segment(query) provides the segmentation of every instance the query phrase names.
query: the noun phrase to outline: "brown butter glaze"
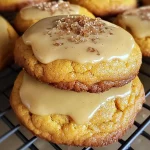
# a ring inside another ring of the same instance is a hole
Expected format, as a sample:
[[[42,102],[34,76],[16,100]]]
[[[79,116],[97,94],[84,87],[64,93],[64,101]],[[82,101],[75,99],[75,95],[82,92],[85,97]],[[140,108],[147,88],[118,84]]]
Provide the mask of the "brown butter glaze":
[[[71,4],[68,2],[59,1],[59,2],[54,1],[52,2],[45,2],[29,6],[28,6],[24,8],[20,11],[21,17],[22,18],[26,20],[39,19],[37,20],[42,19],[48,17],[56,16],[61,15],[78,14],[79,14],[79,7],[80,6]]]
[[[143,7],[133,10],[125,12],[122,16],[122,19],[125,24],[125,26],[127,26],[136,37],[141,38],[149,37],[150,35],[150,6],[146,6],[148,7]]]
[[[91,119],[97,110],[109,100],[115,99],[118,97],[124,97],[128,96],[131,92],[131,88],[132,82],[122,87],[118,88],[113,88],[106,92],[97,94],[93,93],[83,92],[79,93],[71,91],[61,90],[48,85],[40,82],[35,79],[24,73],[23,81],[20,90],[20,95],[22,103],[28,108],[31,113],[39,115],[40,115],[61,114],[70,116],[77,124],[82,124],[86,122],[90,119]]]
[[[66,59],[81,63],[86,63],[88,62],[93,63],[98,62],[104,60],[111,60],[117,58],[123,60],[127,59],[135,45],[133,37],[127,32],[123,29],[115,25],[97,18],[93,19],[83,16],[59,16],[44,19],[40,21],[27,30],[22,37],[25,44],[30,45],[36,58],[43,64],[47,64],[55,60],[60,59]]]

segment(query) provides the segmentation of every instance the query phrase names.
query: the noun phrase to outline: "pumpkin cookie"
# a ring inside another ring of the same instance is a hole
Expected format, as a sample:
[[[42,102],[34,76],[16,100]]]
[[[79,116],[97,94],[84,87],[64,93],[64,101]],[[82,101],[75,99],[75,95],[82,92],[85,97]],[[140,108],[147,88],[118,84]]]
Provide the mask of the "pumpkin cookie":
[[[126,10],[131,9],[136,7],[137,3],[137,1],[135,0],[123,0],[125,1],[121,0],[89,0],[91,1],[85,0],[68,0],[72,3],[80,5],[86,8],[91,11],[91,12],[97,16],[101,16],[102,17],[111,15],[115,15],[120,13]]]
[[[20,9],[30,4],[35,4],[41,2],[45,2],[49,0],[0,0],[0,11],[15,11]]]
[[[122,27],[132,34],[135,40],[140,47],[143,55],[144,56],[150,57],[150,14],[150,6],[146,6],[148,7],[143,7],[136,9],[124,12],[123,14],[118,16],[116,20],[116,24],[120,25]]]
[[[144,101],[145,100],[143,87],[137,76],[132,82],[130,88],[130,93],[121,97],[110,99],[104,102],[101,106],[94,114],[90,120],[84,123],[80,124],[75,122],[70,116],[62,114],[40,115],[35,113],[30,112],[32,111],[36,112],[37,111],[45,112],[48,110],[55,110],[54,107],[46,107],[47,103],[44,97],[40,100],[38,96],[37,99],[33,100],[35,95],[32,90],[27,89],[32,87],[26,86],[23,93],[21,92],[22,84],[26,84],[25,83],[24,73],[22,71],[19,75],[14,85],[11,96],[10,102],[12,107],[20,121],[24,125],[33,133],[38,136],[52,142],[59,144],[63,144],[81,146],[94,146],[92,147],[101,146],[105,146],[114,142],[121,138],[129,127],[131,127],[138,112],[141,108]],[[28,76],[30,79],[35,85],[33,86],[39,87],[39,84],[44,84]],[[26,94],[30,96],[27,106],[25,103],[27,102],[22,99]],[[57,96],[61,95],[64,90],[55,89],[53,86],[52,90],[57,90]],[[64,107],[65,97],[63,97],[63,103],[60,103],[62,109]],[[52,97],[47,101],[57,101],[55,96],[53,99]],[[92,95],[96,93],[82,92],[84,93],[76,93],[79,94],[87,93]],[[76,99],[76,104],[80,103],[80,99]],[[86,107],[86,100],[83,104],[82,108]],[[66,93],[66,99],[68,99],[67,95],[70,91],[65,91]],[[82,111],[79,107],[77,111]],[[73,103],[69,103],[71,104],[67,106],[69,107]],[[51,87],[45,84],[44,86]],[[81,116],[85,113],[83,113],[79,115]],[[46,91],[48,89],[44,87]],[[100,95],[104,93],[99,93]],[[52,93],[51,90],[49,92]],[[33,93],[33,97],[31,96]],[[71,101],[73,99],[69,99]],[[45,102],[45,106],[43,105]],[[31,111],[28,110],[31,109]]]
[[[18,37],[17,33],[16,32],[13,28],[4,18],[0,16],[0,70],[2,69],[10,63],[13,59],[13,52],[15,45],[16,40]]]
[[[22,9],[17,15],[14,24],[15,22],[15,25],[18,30],[18,31],[23,32],[33,24],[42,19],[48,17],[56,16],[61,15],[65,15],[76,14],[84,15],[89,17],[94,18],[94,15],[87,10],[87,9],[80,6],[71,4],[68,2],[59,1],[59,2],[54,1],[52,2],[45,2],[34,5],[29,6]]]
[[[16,63],[23,67],[29,74],[37,78],[37,79],[62,89],[77,91],[88,91],[93,93],[106,91],[112,87],[119,87],[124,85],[128,83],[135,78],[138,73],[141,63],[141,53],[139,48],[130,34],[123,29],[115,25],[108,22],[102,20],[98,18],[94,19],[83,16],[72,16],[66,17],[61,16],[57,17],[52,17],[44,19],[40,21],[27,30],[21,38],[17,42],[15,48],[15,59]]]

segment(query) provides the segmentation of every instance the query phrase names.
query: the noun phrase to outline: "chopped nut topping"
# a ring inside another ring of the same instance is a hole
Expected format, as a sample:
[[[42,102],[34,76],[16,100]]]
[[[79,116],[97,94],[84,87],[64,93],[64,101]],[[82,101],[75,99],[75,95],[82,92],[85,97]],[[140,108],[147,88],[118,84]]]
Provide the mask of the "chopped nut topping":
[[[57,21],[57,29],[69,32],[73,32],[74,34],[79,35],[84,37],[88,37],[90,35],[94,35],[104,32],[104,27],[103,27],[104,25],[101,20],[100,18],[93,19],[83,16],[72,16],[70,17],[62,18],[61,20]]]
[[[88,47],[87,52],[95,52],[96,50],[94,48],[90,47]]]
[[[64,39],[64,37],[66,37],[68,41],[77,44],[85,42],[89,40],[95,44],[100,40],[99,37],[100,34],[105,33],[107,32],[109,35],[113,35],[112,30],[111,28],[107,28],[107,25],[99,18],[93,19],[85,16],[81,16],[73,15],[74,16],[69,16],[63,17],[55,22],[55,26],[52,28],[47,28],[45,32],[43,33],[45,33],[51,37],[54,35],[60,39],[53,39],[54,43],[57,43],[56,40]],[[56,44],[54,45],[58,46],[58,44]]]
[[[97,49],[90,47],[88,47],[87,52],[96,52],[97,55],[100,55],[99,51]]]
[[[44,2],[37,4],[36,4],[33,6],[39,9],[44,11],[48,11],[52,14],[54,14],[57,10],[64,11],[68,11],[68,14],[70,10],[71,11],[70,3],[69,2],[65,2],[62,0],[57,1],[59,2],[54,1],[52,2]]]

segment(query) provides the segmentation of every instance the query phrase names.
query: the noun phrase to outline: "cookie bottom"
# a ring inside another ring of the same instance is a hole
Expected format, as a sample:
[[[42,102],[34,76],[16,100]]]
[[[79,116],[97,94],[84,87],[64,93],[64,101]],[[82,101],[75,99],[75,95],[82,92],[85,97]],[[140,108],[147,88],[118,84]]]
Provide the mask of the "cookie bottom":
[[[112,88],[113,87],[120,87],[125,85],[126,84],[131,82],[136,76],[137,75],[133,75],[129,78],[124,80],[116,81],[102,81],[91,85],[87,85],[78,81],[68,82],[62,82],[49,84],[52,85],[57,88],[65,90],[70,90],[78,92],[81,92],[86,91],[91,93],[95,93],[104,92]]]
[[[10,102],[12,107],[15,112],[21,123],[29,129],[35,135],[47,140],[58,144],[62,144],[80,146],[90,146],[94,147],[101,146],[105,146],[115,142],[123,136],[127,129],[131,127],[138,112],[142,107],[142,105],[145,99],[143,87],[137,76],[133,81],[132,84],[132,91],[130,95],[123,98],[118,98],[114,100],[107,101],[94,115],[92,119],[88,122],[84,124],[79,125],[74,122],[71,117],[64,115],[53,115],[41,116],[33,114],[23,105],[20,98],[19,91],[22,81],[23,75],[23,71],[18,77],[15,82],[14,87],[12,91]]]

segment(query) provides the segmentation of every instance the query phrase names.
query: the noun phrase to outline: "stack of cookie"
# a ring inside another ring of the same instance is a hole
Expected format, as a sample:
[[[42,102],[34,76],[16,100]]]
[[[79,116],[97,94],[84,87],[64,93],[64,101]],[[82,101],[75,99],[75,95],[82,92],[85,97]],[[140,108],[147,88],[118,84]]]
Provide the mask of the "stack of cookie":
[[[14,53],[16,62],[25,69],[19,75],[15,82],[14,87],[12,91],[10,103],[21,123],[23,124],[36,135],[47,140],[57,143],[70,145],[85,146],[104,146],[113,143],[123,136],[125,132],[133,123],[137,113],[141,108],[145,98],[143,87],[137,76],[141,63],[141,53],[139,48],[130,34],[123,29],[115,25],[97,18],[93,19],[83,16],[58,16],[44,19],[38,22],[29,28],[17,42]]]

